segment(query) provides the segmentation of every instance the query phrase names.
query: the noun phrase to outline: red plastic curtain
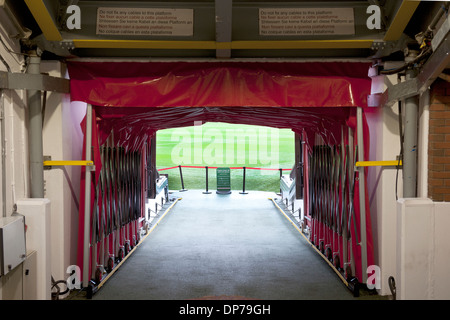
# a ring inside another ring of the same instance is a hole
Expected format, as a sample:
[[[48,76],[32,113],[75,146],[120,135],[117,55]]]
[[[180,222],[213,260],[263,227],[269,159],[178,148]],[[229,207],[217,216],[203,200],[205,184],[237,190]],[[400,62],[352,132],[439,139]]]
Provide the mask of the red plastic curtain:
[[[333,107],[366,106],[370,87],[370,80],[367,75],[369,63],[321,63],[317,62],[299,63],[220,62],[69,62],[68,66],[71,80],[71,91],[72,99],[82,101],[99,106],[132,107],[177,107],[181,106],[198,107],[250,106],[257,107],[267,106],[298,107]]]
[[[121,145],[128,148],[137,149],[157,130],[167,128],[193,125],[195,121],[264,125],[281,128],[290,128],[298,132],[306,130],[309,136],[318,132],[331,142],[336,141],[342,123],[353,124],[351,118],[354,113],[347,108],[366,106],[371,82],[367,75],[370,63],[348,62],[287,62],[91,62],[69,61],[68,66],[71,82],[71,97],[73,101],[83,101],[91,104],[96,108],[101,141],[105,139],[113,129]]]

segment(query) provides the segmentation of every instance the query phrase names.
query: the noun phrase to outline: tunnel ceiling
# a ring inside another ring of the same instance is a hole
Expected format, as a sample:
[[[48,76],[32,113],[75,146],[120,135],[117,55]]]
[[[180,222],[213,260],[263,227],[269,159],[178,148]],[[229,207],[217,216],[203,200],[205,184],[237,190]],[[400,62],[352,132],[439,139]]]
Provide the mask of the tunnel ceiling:
[[[37,44],[48,55],[69,58],[209,58],[227,59],[232,58],[342,58],[363,59],[377,57],[393,57],[404,49],[408,43],[415,42],[414,36],[425,29],[439,8],[439,3],[427,1],[316,1],[253,1],[233,0],[162,1],[30,0],[9,2],[24,26],[32,31],[28,44]],[[367,13],[368,7],[374,4],[381,8],[380,27],[371,29],[366,24],[374,12]],[[119,21],[115,13],[128,12],[126,19],[134,20],[132,29]],[[165,16],[165,23],[162,18],[150,25],[140,18],[155,19],[156,15]],[[72,4],[79,8],[79,17],[75,11],[66,11]],[[299,23],[302,18],[316,21]],[[139,15],[132,17],[133,11]],[[80,25],[73,24],[79,20]]]

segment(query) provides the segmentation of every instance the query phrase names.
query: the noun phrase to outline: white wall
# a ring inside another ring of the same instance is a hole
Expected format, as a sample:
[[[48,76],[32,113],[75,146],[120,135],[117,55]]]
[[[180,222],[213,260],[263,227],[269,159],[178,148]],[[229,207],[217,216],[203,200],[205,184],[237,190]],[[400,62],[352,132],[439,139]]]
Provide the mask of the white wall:
[[[369,194],[375,247],[375,263],[380,266],[381,276],[381,288],[378,294],[385,295],[391,295],[388,283],[389,277],[398,275],[399,261],[398,242],[401,236],[399,233],[402,227],[398,225],[396,194],[399,202],[403,202],[403,192],[402,169],[396,178],[396,169],[392,167],[370,167],[369,172]],[[400,152],[399,123],[398,117],[399,113],[398,102],[391,107],[381,107],[370,109],[367,115],[371,135],[370,140],[370,160],[396,160]],[[418,132],[418,197],[427,198],[428,178],[428,114],[429,108],[428,91],[420,96]],[[397,81],[397,75],[385,77],[382,76],[373,83],[379,83],[376,92],[384,92],[389,84],[395,85]],[[427,207],[423,214],[427,215],[431,207]],[[409,238],[410,244],[403,244],[407,246],[414,242],[414,238]],[[431,251],[439,248],[429,247]],[[392,66],[384,66],[388,69]],[[396,192],[396,183],[398,188]]]
[[[388,277],[395,274],[395,263],[396,253],[395,249],[396,225],[396,192],[402,198],[402,172],[400,169],[397,177],[397,170],[393,167],[370,167],[368,171],[368,189],[372,222],[373,239],[375,246],[374,258],[375,264],[380,267],[381,275],[381,289],[378,294],[385,295],[391,295],[388,284]],[[375,107],[370,109],[366,112],[370,133],[370,151],[369,160],[373,161],[392,160],[396,160],[400,152],[400,144],[398,118],[398,105],[397,103],[390,107]],[[394,81],[394,79],[381,76],[377,81],[380,82],[377,88],[373,89],[376,92],[383,92],[386,88],[386,81]],[[398,180],[398,189],[396,190],[396,181]]]
[[[447,229],[450,224],[450,203],[440,203],[425,199],[416,198],[399,200],[397,210],[397,235],[396,246],[397,250],[395,279],[397,291],[397,299],[406,300],[443,299],[450,300],[450,234]]]
[[[27,92],[23,90],[15,90],[3,89],[0,95],[0,108],[4,113],[4,117],[0,121],[0,138],[5,148],[5,160],[0,158],[5,170],[0,170],[0,174],[5,184],[0,183],[1,207],[4,215],[9,216],[13,211],[13,207],[19,200],[29,198],[30,177],[29,172],[27,110]],[[58,167],[44,172],[45,186],[45,197],[50,200],[51,210],[51,241],[52,263],[51,273],[56,280],[67,278],[66,270],[69,265],[76,264],[76,251],[77,247],[79,190],[81,169],[77,167]],[[86,104],[71,104],[69,94],[49,93],[47,97],[43,131],[44,155],[49,155],[54,160],[81,160],[82,146],[82,135],[80,124],[85,114]],[[1,20],[0,25],[0,71],[18,73],[26,73],[26,56],[14,53],[21,51],[19,41],[8,36],[14,33],[7,21]],[[41,66],[41,72],[57,77],[66,77],[65,66],[58,61],[42,61]],[[0,300],[2,297],[2,285],[0,280]]]
[[[51,217],[52,225],[51,229],[52,273],[55,280],[67,279],[66,269],[70,265],[75,265],[77,245],[79,197],[81,168],[77,166],[63,166],[61,167],[54,167],[50,170],[44,170],[45,190],[45,197],[51,199]],[[80,124],[86,112],[85,105],[71,104],[69,95],[52,92],[47,94],[47,100],[44,119],[43,136],[43,142],[44,156],[51,156],[51,160],[82,160],[82,133]],[[65,77],[66,71],[64,65],[56,61],[41,61],[41,72],[57,77]]]
[[[24,121],[27,117],[26,98],[26,92],[19,90],[0,89],[0,110],[1,114],[0,121],[0,151],[4,146],[4,157],[0,156],[0,182],[0,207],[2,210],[2,216],[10,216],[13,211],[14,205],[18,199],[24,198],[29,196],[28,144],[28,132]],[[20,52],[19,40],[8,37],[12,32],[11,28],[4,19],[0,23],[0,71],[7,72],[24,72],[24,57],[13,52]],[[5,279],[1,277],[0,282],[0,299],[9,296],[3,292],[3,287]]]

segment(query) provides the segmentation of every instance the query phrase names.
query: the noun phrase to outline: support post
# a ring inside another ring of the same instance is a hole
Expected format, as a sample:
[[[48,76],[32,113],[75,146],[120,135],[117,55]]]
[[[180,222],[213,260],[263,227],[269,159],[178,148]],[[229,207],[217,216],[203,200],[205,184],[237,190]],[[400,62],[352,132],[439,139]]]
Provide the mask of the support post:
[[[282,174],[282,168],[277,169],[279,170],[279,181],[281,181],[282,176],[283,172]],[[282,194],[281,185],[279,191],[278,195],[281,195]]]
[[[6,200],[6,141],[5,132],[6,134],[5,123],[5,113],[4,102],[3,89],[0,89],[0,108],[1,140],[1,159],[2,165],[1,163],[2,185],[2,217],[7,217]]]
[[[341,267],[345,269],[345,263],[347,263],[347,247],[348,249],[347,242],[347,228],[346,230],[347,223],[345,218],[347,206],[345,195],[345,185],[346,181],[345,177],[347,173],[346,171],[345,154],[346,150],[344,140],[344,130],[341,124],[341,192],[342,196],[341,209],[341,225],[342,243],[343,243],[342,248],[342,256]],[[348,164],[348,159],[347,162]]]
[[[84,230],[83,253],[83,287],[87,288],[89,284],[89,262],[90,240],[90,217],[91,191],[91,167],[86,165],[85,178],[85,199],[84,222]],[[92,105],[88,103],[86,113],[86,133],[85,140],[86,138],[85,160],[89,162],[92,158]]]
[[[359,181],[359,193],[360,215],[360,235],[361,257],[361,274],[362,272],[361,278],[362,282],[366,284],[367,278],[367,250],[366,227],[365,192],[365,167],[358,167],[359,175],[358,173]],[[357,106],[357,135],[358,155],[358,159],[362,162],[364,159],[364,142],[363,127],[362,108]]]
[[[28,105],[29,113],[28,111],[29,129],[29,150],[30,172],[30,198],[44,198],[44,179],[43,156],[42,116],[41,95],[41,91],[37,90],[28,90]],[[27,73],[32,74],[40,74],[40,63],[41,59],[38,55],[34,54],[29,57],[29,64]]]
[[[353,131],[349,126],[348,131],[348,143],[347,166],[347,178],[348,182],[347,182],[349,197],[349,206],[353,201],[352,182],[354,177],[353,170],[352,166],[354,165],[353,161],[354,157],[353,156],[354,140]],[[350,216],[350,212],[345,214],[345,218],[343,242],[344,243],[343,250],[344,264],[344,268],[349,267],[352,275],[356,274],[355,273],[355,265],[351,249],[349,252],[347,245],[349,238],[350,231],[349,226]],[[350,262],[347,261],[350,260]]]
[[[183,178],[181,165],[177,166],[179,167],[180,177],[182,189],[181,188],[180,192],[188,191],[184,188],[184,182]]]
[[[303,168],[302,164],[303,160],[302,153],[302,143],[301,136],[297,133],[295,133],[295,165],[296,195],[296,199],[303,199],[303,177],[302,172]]]
[[[215,15],[216,19],[215,23],[216,31],[216,41],[218,44],[216,51],[216,58],[223,59],[227,59],[231,57],[231,48],[226,47],[226,44],[231,42],[232,38],[232,0],[215,0]],[[221,45],[224,44],[225,46]]]
[[[242,194],[249,194],[245,191],[246,175],[246,167],[243,167],[243,191],[239,193]]]
[[[206,174],[205,180],[206,178],[205,184],[206,182],[206,191],[202,193],[205,194],[211,194],[211,192],[209,192],[208,187],[208,166],[205,166],[206,171],[205,176]]]
[[[427,89],[420,98],[419,113],[419,123],[418,144],[419,148],[418,153],[418,159],[417,194],[419,198],[428,198],[428,145],[429,123],[430,101],[430,89]]]
[[[156,134],[155,134],[151,137],[150,142],[150,165],[149,182],[149,186],[148,197],[151,199],[155,199],[156,195],[156,179],[158,178],[157,174],[158,175],[156,167]]]
[[[405,99],[405,117],[403,157],[403,198],[415,198],[417,194],[417,150],[418,128],[417,130],[418,122],[418,118],[419,96],[417,95]],[[414,69],[409,69],[406,74],[406,79],[409,80],[415,77],[415,73]]]

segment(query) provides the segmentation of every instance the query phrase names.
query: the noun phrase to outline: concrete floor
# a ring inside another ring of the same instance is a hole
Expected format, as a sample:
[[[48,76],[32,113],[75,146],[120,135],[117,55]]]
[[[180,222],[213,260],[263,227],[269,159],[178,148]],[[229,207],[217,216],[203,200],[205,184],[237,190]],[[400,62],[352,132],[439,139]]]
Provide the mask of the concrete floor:
[[[154,230],[92,298],[96,300],[156,299],[161,300],[208,299],[237,297],[243,299],[289,300],[322,299],[356,299],[330,267],[313,249],[268,198],[277,196],[273,193],[253,192],[243,196],[236,191],[229,195],[203,194],[201,190],[192,190],[185,192],[171,194],[171,197],[182,197]]]

